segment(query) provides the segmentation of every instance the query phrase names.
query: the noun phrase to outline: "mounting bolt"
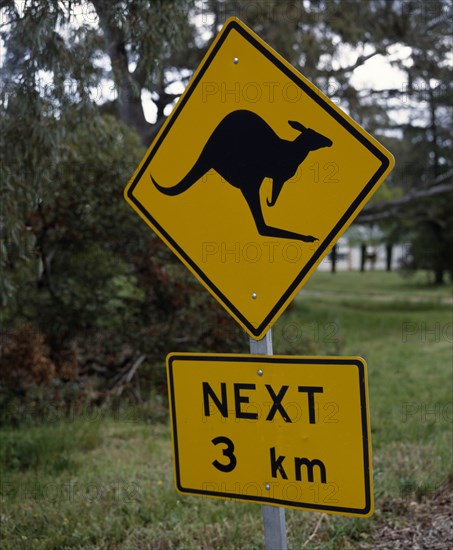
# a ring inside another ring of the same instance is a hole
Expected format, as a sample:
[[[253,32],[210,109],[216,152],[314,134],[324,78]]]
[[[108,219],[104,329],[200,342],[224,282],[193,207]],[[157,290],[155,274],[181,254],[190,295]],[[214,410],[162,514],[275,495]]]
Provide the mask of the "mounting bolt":
[[[270,488],[270,484],[266,483],[265,485],[265,489],[269,491],[271,487]]]
[[[263,370],[261,369],[260,368],[257,372],[258,376],[263,376]]]
[[[251,299],[256,299],[257,298],[257,294],[256,293],[252,293],[251,297],[253,298]]]
[[[235,64],[238,64],[239,60],[236,56],[233,60],[234,65]]]

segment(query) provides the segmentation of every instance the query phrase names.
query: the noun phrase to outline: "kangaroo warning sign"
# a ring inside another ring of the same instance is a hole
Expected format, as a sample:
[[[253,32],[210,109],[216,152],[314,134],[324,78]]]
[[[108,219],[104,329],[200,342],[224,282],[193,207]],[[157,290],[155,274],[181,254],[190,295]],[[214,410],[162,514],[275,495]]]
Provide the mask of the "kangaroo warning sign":
[[[167,359],[167,369],[173,439],[175,482],[178,491],[189,494],[256,502],[315,511],[369,517],[373,511],[371,452],[366,363],[359,357],[297,357],[242,355],[170,354]]]
[[[127,186],[125,196],[129,203],[252,337],[260,339],[275,321],[391,170],[395,162],[389,152],[238,19],[232,17],[225,24]]]

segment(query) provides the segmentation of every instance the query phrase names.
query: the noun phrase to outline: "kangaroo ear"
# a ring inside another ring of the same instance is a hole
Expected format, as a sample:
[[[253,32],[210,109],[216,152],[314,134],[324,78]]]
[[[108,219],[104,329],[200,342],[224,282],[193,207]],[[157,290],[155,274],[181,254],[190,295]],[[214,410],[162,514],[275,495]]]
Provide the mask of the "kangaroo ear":
[[[305,130],[307,128],[300,123],[296,121],[290,121],[292,120],[288,121],[288,122],[291,127],[301,132]]]

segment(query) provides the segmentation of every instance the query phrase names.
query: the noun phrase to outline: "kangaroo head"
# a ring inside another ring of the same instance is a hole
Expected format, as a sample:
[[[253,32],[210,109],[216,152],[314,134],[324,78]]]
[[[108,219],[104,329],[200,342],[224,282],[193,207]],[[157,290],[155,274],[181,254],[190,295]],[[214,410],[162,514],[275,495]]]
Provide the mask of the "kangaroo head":
[[[308,151],[312,151],[320,149],[326,147],[330,147],[333,143],[330,139],[310,128],[308,128],[296,121],[288,121],[289,125],[293,128],[301,132],[301,134],[297,137],[295,141],[299,144],[303,145]]]

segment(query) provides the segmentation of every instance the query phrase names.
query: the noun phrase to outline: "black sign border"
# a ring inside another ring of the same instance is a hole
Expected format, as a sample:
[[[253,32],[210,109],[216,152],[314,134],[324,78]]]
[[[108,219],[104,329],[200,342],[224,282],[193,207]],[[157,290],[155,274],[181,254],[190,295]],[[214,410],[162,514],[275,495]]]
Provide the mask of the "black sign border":
[[[153,146],[151,151],[127,191],[128,198],[163,236],[212,292],[240,321],[254,337],[261,336],[266,327],[276,321],[278,312],[303,280],[340,231],[353,216],[358,207],[372,190],[389,166],[390,162],[386,156],[328,103],[292,71],[284,63],[272,50],[267,48],[235,20],[231,20],[226,24],[212,50],[195,77],[188,85],[186,93],[170,116],[167,125]],[[134,189],[175,122],[184,107],[228,36],[232,30],[236,31],[317,103],[351,134],[380,161],[381,165],[332,230],[319,246],[312,257],[284,293],[259,326],[255,327],[206,275],[202,270],[185,252],[171,236],[143,206],[134,195]]]
[[[295,357],[235,355],[197,354],[172,354],[167,357],[167,369],[170,399],[171,419],[171,425],[173,433],[173,443],[175,475],[175,485],[179,492],[197,496],[204,496],[222,498],[230,500],[234,499],[264,504],[268,504],[319,512],[323,512],[361,516],[368,516],[373,508],[372,487],[372,467],[369,441],[368,436],[367,394],[365,381],[366,371],[366,365],[362,358],[314,357]],[[246,495],[216,491],[205,491],[183,487],[181,481],[175,392],[174,384],[173,365],[174,361],[195,361],[256,363],[285,364],[344,365],[357,366],[358,370],[362,432],[362,446],[364,469],[365,507],[361,508],[352,508],[309,503],[296,503],[292,501],[252,495]]]

